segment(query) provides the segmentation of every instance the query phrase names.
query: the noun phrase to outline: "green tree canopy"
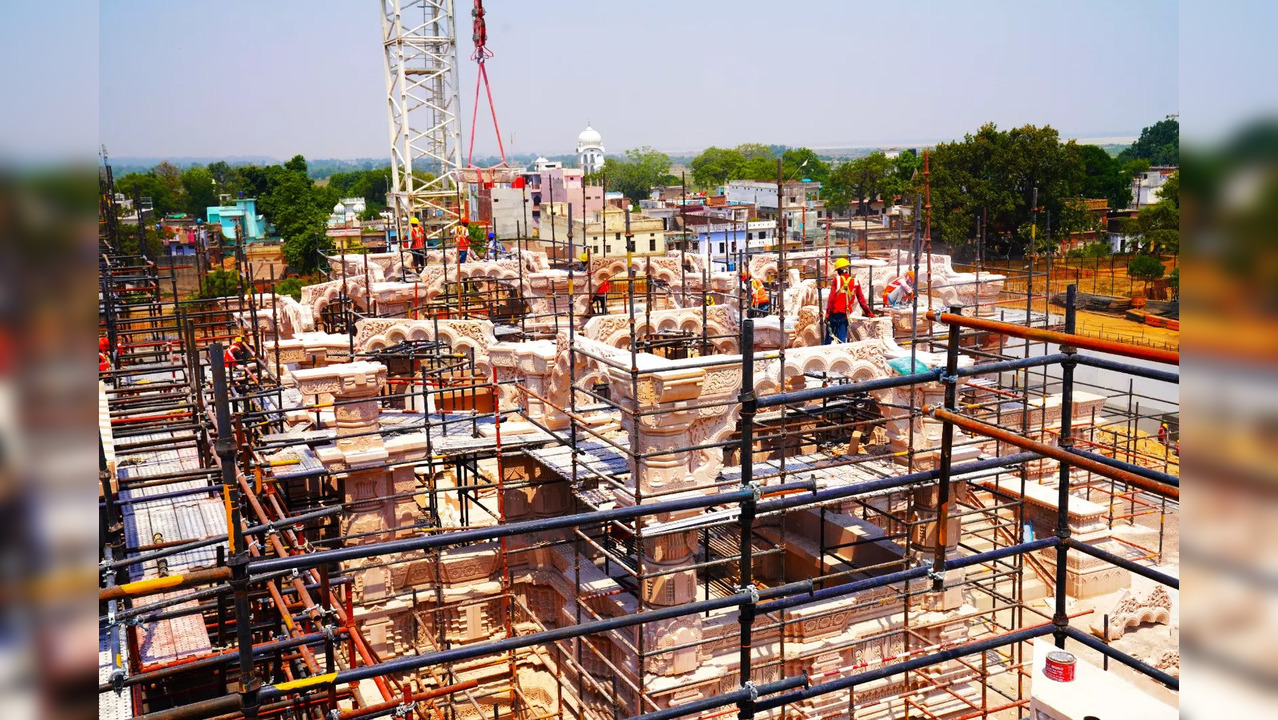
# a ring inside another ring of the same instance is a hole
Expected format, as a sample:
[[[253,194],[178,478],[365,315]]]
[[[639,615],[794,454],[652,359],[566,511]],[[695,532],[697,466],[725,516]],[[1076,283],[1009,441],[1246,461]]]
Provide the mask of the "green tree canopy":
[[[882,193],[887,185],[889,176],[895,174],[895,165],[881,152],[874,152],[867,156],[841,164],[831,172],[822,193],[828,208],[838,212],[846,211],[855,199],[858,206],[857,214],[866,214],[870,203]]]
[[[199,293],[199,297],[203,299],[236,296],[240,293],[243,279],[237,272],[223,269],[216,269],[208,273],[201,279]]]
[[[1145,160],[1154,166],[1179,166],[1179,124],[1177,119],[1169,118],[1144,128],[1139,137],[1131,146],[1118,155],[1119,160],[1125,162],[1131,160]]]
[[[1112,209],[1120,209],[1128,207],[1132,199],[1132,175],[1130,169],[1125,167],[1125,163],[1096,145],[1078,145],[1078,151],[1083,167],[1084,178],[1080,191],[1083,196],[1089,198],[1105,198]]]
[[[992,254],[1019,253],[1029,249],[1031,239],[1036,237],[1039,251],[1051,249],[1045,241],[1048,218],[1052,218],[1052,227],[1058,229],[1062,218],[1069,216],[1068,206],[1080,197],[1084,176],[1084,165],[1076,142],[1061,143],[1057,131],[1049,126],[1026,126],[1003,132],[990,122],[962,140],[938,145],[931,156],[931,191],[933,211],[933,234],[954,247],[969,244],[975,236],[977,219],[983,217],[985,222],[986,246]],[[1033,204],[1037,188],[1037,207]]]
[[[669,174],[671,162],[668,156],[649,147],[627,149],[625,159],[610,157],[606,158],[603,169],[610,189],[621,192],[627,198],[634,202],[648,198],[652,187],[658,185],[663,177]]]
[[[702,188],[711,189],[733,180],[745,179],[763,181],[775,181],[777,177],[777,160],[776,147],[757,143],[746,143],[731,149],[709,147],[690,162],[694,182]],[[781,148],[782,174],[785,180],[807,179],[823,183],[828,179],[830,166],[810,149],[805,147]]]
[[[186,170],[181,176],[181,184],[186,195],[185,211],[191,216],[197,218],[204,218],[207,207],[218,204],[218,194],[213,175],[208,169],[198,166]]]

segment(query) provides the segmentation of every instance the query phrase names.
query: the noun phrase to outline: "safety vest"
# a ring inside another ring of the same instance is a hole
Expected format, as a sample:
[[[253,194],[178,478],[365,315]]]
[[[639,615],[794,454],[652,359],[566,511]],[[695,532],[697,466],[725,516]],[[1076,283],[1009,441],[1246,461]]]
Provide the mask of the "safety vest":
[[[751,278],[752,298],[752,304],[756,307],[769,304],[770,298],[763,282],[756,278]]]
[[[882,295],[884,304],[889,305],[895,305],[913,296],[913,289],[907,277],[903,276],[890,282],[885,288]]]
[[[419,224],[411,227],[410,238],[410,249],[416,250],[424,248],[424,231]]]
[[[854,294],[854,289],[855,278],[850,275],[845,277],[836,274],[827,307],[827,314],[849,314]]]
[[[99,372],[105,372],[110,370],[110,363],[108,355],[106,353],[100,352],[98,353],[99,365]]]
[[[467,228],[460,225],[455,228],[454,232],[457,250],[462,251],[469,250],[469,234]]]
[[[224,360],[227,365],[233,365],[248,357],[248,349],[246,345],[242,343],[236,342],[228,346],[224,353]]]

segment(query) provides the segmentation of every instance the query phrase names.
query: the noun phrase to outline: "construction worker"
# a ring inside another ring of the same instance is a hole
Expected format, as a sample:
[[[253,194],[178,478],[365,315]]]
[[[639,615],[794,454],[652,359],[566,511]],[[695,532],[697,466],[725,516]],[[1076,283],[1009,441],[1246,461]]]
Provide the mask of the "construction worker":
[[[424,229],[420,226],[420,221],[416,216],[410,218],[410,235],[409,248],[412,255],[415,268],[421,268],[425,264],[424,243]]]
[[[1169,430],[1166,422],[1162,422],[1158,428],[1157,435],[1158,442],[1161,444],[1167,445]]]
[[[488,251],[487,249],[488,260],[495,261],[499,259],[501,255],[505,253],[505,249],[497,238],[495,232],[490,232],[487,234],[488,244]]]
[[[592,309],[594,314],[603,315],[608,314],[607,299],[607,295],[610,290],[611,285],[610,280],[605,280],[598,285],[594,292],[592,299]]]
[[[770,297],[766,287],[760,279],[754,277],[747,271],[743,271],[742,275],[743,291],[749,299],[748,317],[760,317],[768,314],[770,310]]]
[[[227,366],[232,366],[247,361],[251,356],[251,350],[243,335],[237,335],[234,339],[232,343],[228,345],[224,353],[224,361]]]
[[[866,300],[859,282],[850,272],[850,262],[845,258],[838,258],[834,263],[835,275],[830,288],[826,314],[827,326],[826,344],[830,343],[832,337],[837,337],[840,342],[847,342],[848,316],[854,297],[867,317],[874,317],[874,313]]]
[[[470,245],[468,224],[463,217],[462,223],[455,227],[454,232],[459,263],[466,263]]]
[[[911,270],[890,282],[884,289],[882,296],[883,306],[898,307],[911,303],[914,297],[914,289],[915,273]]]

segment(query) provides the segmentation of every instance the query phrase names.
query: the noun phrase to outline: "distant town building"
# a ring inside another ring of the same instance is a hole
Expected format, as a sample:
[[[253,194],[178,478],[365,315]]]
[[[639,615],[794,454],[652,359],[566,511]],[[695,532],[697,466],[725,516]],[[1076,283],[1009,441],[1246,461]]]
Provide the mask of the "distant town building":
[[[579,160],[579,169],[587,175],[601,172],[604,161],[604,149],[600,133],[591,127],[588,122],[588,126],[578,135],[576,150]]]
[[[625,211],[608,206],[605,210],[592,211],[585,223],[574,215],[573,230],[575,248],[582,249],[588,248],[594,257],[624,257],[626,253],[625,226]],[[639,213],[630,213],[630,227],[635,245],[634,253],[638,255],[664,254],[666,250],[666,233],[660,219]],[[552,237],[551,226],[556,242],[566,243],[568,227],[567,218],[560,212],[561,207],[556,206],[552,215],[548,207],[546,221],[540,232],[540,238],[544,241]]]
[[[808,181],[792,181],[781,184],[782,195],[778,203],[778,183],[768,181],[734,180],[724,185],[724,196],[728,204],[746,203],[753,204],[761,218],[778,220],[783,219],[787,237],[792,241],[814,236],[824,225],[826,214],[823,202],[819,198],[820,183]]]
[[[238,198],[230,205],[210,206],[206,208],[206,222],[220,225],[225,244],[234,244],[241,241],[248,242],[264,241],[267,237],[268,229],[264,217],[256,212],[256,198]]]
[[[1160,191],[1163,185],[1170,176],[1179,170],[1179,167],[1167,166],[1152,167],[1146,172],[1133,177],[1134,191],[1134,204],[1137,209],[1157,203],[1161,198]]]
[[[571,206],[574,220],[602,209],[604,204],[604,192],[602,186],[584,185],[584,174],[582,169],[564,168],[562,163],[538,158],[532,171],[522,174],[527,190],[531,222],[534,227],[541,227],[543,204],[555,203],[565,206],[556,212],[567,215],[567,207]]]

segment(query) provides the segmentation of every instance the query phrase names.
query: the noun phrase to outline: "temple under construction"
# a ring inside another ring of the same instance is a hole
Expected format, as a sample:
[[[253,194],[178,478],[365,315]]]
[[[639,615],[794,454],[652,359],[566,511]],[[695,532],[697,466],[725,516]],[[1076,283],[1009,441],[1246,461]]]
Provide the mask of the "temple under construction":
[[[177,268],[121,252],[105,229],[100,266],[100,328],[107,357],[100,373],[100,716],[124,718],[678,718],[1084,718],[1088,696],[1126,718],[1174,715],[1180,662],[1176,649],[1178,463],[1172,439],[1152,432],[1175,413],[1178,351],[1116,342],[1078,332],[1073,290],[1031,258],[1023,270],[957,267],[918,229],[874,252],[837,244],[738,252],[724,273],[702,255],[681,252],[580,259],[570,223],[567,238],[519,237],[483,261],[460,262],[451,237],[424,251],[327,256],[328,281],[303,287],[299,301],[277,292],[240,250],[234,260],[247,284],[223,298],[189,299],[178,289]],[[851,317],[847,341],[825,344],[828,280],[842,257],[875,304],[876,317]],[[875,293],[910,269],[919,281],[912,302],[882,307]],[[754,312],[740,269],[766,283],[771,314]]]

